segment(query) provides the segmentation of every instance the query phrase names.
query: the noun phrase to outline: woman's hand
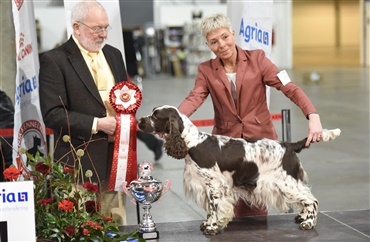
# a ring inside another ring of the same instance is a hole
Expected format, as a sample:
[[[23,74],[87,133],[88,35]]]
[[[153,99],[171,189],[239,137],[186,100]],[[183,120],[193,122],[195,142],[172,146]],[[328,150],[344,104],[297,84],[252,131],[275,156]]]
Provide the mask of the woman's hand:
[[[310,143],[313,142],[317,142],[321,141],[322,137],[322,127],[319,115],[316,113],[312,113],[308,116],[309,120],[308,134],[307,138],[306,147],[309,147]]]

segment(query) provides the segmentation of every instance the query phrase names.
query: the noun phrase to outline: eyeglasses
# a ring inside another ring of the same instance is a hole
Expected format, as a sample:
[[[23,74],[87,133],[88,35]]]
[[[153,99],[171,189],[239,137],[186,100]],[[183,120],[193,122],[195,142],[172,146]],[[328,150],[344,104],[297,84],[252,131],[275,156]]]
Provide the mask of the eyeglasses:
[[[93,30],[94,33],[98,35],[101,34],[105,31],[106,32],[108,32],[112,27],[108,25],[107,27],[91,27],[87,25],[82,22],[77,22],[87,27],[92,30]]]

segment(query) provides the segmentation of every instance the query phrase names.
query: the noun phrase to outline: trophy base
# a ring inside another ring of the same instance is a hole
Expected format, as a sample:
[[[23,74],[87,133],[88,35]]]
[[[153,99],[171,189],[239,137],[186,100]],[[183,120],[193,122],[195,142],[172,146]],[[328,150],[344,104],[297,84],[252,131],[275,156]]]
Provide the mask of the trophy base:
[[[144,239],[146,240],[159,239],[159,231],[147,232],[138,231],[138,233],[139,237]]]

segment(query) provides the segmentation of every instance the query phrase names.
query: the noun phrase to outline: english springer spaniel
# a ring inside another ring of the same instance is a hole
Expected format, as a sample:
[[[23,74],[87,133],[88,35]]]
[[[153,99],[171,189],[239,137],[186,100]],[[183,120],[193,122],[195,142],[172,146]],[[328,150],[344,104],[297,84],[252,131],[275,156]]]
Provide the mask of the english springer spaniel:
[[[164,146],[168,155],[178,159],[185,158],[184,179],[185,195],[194,199],[195,203],[207,211],[207,220],[200,225],[204,234],[213,235],[219,233],[219,229],[224,229],[234,216],[234,206],[240,198],[250,204],[266,210],[271,206],[282,211],[287,211],[292,207],[301,212],[295,217],[295,222],[299,224],[300,229],[308,230],[314,228],[317,222],[318,206],[318,201],[312,194],[308,185],[307,176],[296,154],[305,148],[306,138],[295,143],[280,142],[275,140],[265,139],[254,140],[215,135],[199,131],[197,127],[184,115],[179,112],[177,108],[170,106],[162,106],[153,109],[152,114],[139,119],[138,126],[143,132],[160,134],[165,140]],[[341,134],[339,129],[323,130],[322,137],[323,141],[333,140]]]

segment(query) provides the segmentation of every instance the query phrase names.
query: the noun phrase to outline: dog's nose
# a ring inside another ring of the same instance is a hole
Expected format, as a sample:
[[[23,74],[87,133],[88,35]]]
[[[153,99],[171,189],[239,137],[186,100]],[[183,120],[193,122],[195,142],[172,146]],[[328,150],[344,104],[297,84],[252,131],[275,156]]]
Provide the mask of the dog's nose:
[[[138,120],[137,125],[140,130],[141,130],[145,129],[146,125],[146,118],[144,117],[142,117]]]
[[[138,119],[138,123],[141,124],[145,124],[146,123],[145,120],[146,122],[146,117],[142,117]]]

